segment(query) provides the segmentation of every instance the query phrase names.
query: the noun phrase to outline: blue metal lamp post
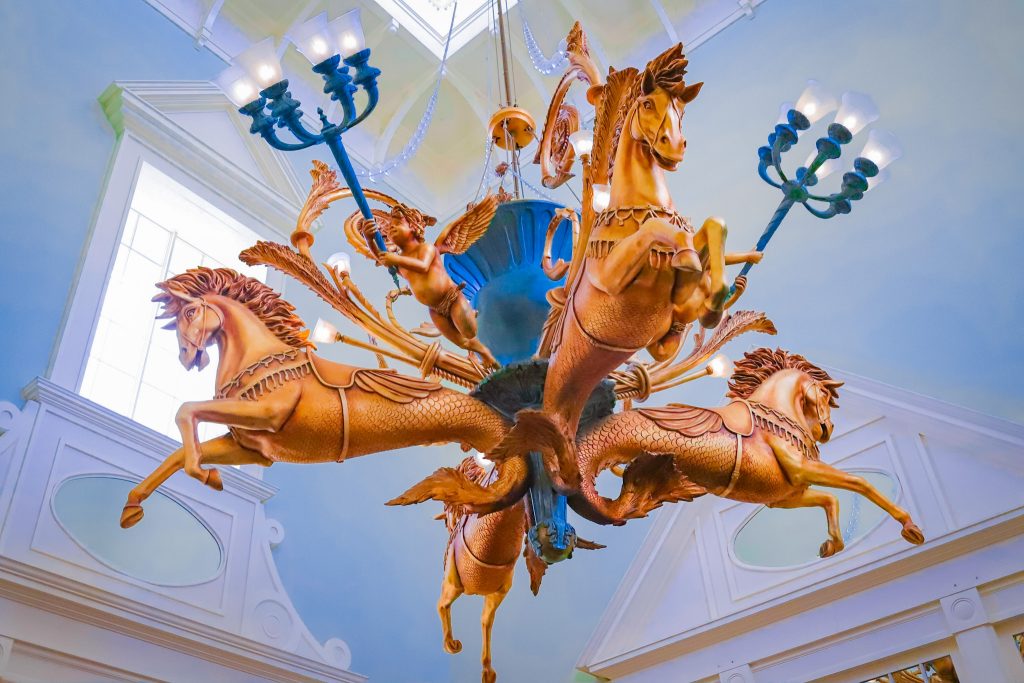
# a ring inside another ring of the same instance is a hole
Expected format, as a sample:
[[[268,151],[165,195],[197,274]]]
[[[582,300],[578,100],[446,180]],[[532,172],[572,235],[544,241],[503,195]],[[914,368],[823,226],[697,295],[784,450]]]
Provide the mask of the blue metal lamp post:
[[[245,115],[252,119],[250,132],[260,136],[274,148],[283,151],[301,150],[324,143],[330,150],[364,218],[372,223],[374,219],[343,142],[342,134],[365,120],[375,108],[379,99],[377,79],[381,71],[369,65],[370,50],[366,48],[359,16],[359,9],[355,9],[328,23],[325,13],[315,16],[297,29],[291,36],[297,47],[313,65],[312,70],[324,80],[323,92],[342,107],[342,121],[335,123],[330,122],[322,108],[317,108],[322,128],[314,133],[303,124],[300,104],[288,90],[288,80],[283,78],[279,60],[270,38],[256,44],[235,58],[235,63],[218,77],[217,82]],[[366,94],[366,104],[358,114],[354,95],[361,90]],[[285,127],[297,142],[284,142],[276,131]],[[385,250],[383,238],[378,229],[373,238],[378,249]],[[392,276],[398,284],[396,269],[390,268]]]
[[[860,155],[854,159],[853,170],[844,173],[839,191],[828,195],[813,194],[809,189],[836,167],[844,146],[850,143],[858,132],[878,118],[877,108],[867,95],[851,92],[844,94],[834,121],[828,126],[827,134],[816,141],[816,152],[790,177],[782,170],[781,157],[798,142],[799,132],[809,129],[814,122],[836,109],[836,101],[816,81],[811,81],[794,108],[789,108],[768,138],[768,144],[758,149],[758,173],[764,181],[782,191],[784,196],[754,248],[758,251],[764,250],[794,204],[801,204],[813,215],[824,219],[851,212],[853,202],[862,199],[866,191],[875,184],[868,179],[876,178],[884,167],[902,155],[899,145],[890,133],[872,130]],[[753,265],[747,262],[738,276],[747,276]],[[769,167],[774,169],[777,180],[769,174]]]

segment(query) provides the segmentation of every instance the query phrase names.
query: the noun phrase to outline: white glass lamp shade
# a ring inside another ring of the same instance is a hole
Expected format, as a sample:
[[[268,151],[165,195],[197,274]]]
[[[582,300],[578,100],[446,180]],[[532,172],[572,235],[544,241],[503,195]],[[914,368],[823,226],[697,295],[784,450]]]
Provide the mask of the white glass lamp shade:
[[[232,65],[218,75],[215,82],[236,107],[241,107],[250,103],[259,98],[259,89],[255,83],[239,65]]]
[[[890,171],[887,169],[883,169],[875,176],[867,179],[868,187],[866,191],[871,191],[889,179],[890,175]]]
[[[840,107],[836,115],[835,122],[844,125],[854,136],[865,127],[879,118],[879,110],[871,97],[863,93],[850,91],[843,94]]]
[[[338,252],[331,255],[327,260],[327,265],[337,273],[342,275],[350,273],[351,265],[351,260],[349,255],[345,252]]]
[[[248,75],[257,85],[260,89],[264,89],[279,82],[283,79],[282,67],[276,51],[273,38],[267,38],[252,45],[235,58],[235,62],[243,68]]]
[[[330,344],[338,341],[338,332],[337,328],[325,320],[321,318],[318,319],[310,336],[310,339],[317,344]]]
[[[782,124],[788,124],[788,112],[796,107],[792,101],[788,101],[781,104],[779,110],[779,114],[776,123],[777,125]]]
[[[604,210],[609,206],[610,200],[610,186],[603,184],[594,184],[592,187],[592,205],[594,210],[599,212]]]
[[[707,367],[711,376],[718,378],[722,378],[730,376],[733,372],[734,368],[734,363],[729,357],[723,354],[718,354],[710,360]]]
[[[332,33],[328,28],[327,13],[322,12],[307,21],[290,33],[290,38],[300,52],[315,66],[337,53]]]
[[[330,22],[328,26],[342,57],[347,58],[365,48],[365,40],[362,27],[359,7],[342,15]]]
[[[887,131],[875,129],[869,133],[866,143],[859,156],[869,159],[881,170],[903,155],[903,149],[895,135]]]
[[[593,147],[593,132],[589,130],[579,130],[569,135],[569,140],[577,156],[589,155]]]
[[[815,80],[809,80],[805,89],[798,99],[794,108],[802,113],[812,124],[836,109],[838,103],[834,95],[819,82]]]

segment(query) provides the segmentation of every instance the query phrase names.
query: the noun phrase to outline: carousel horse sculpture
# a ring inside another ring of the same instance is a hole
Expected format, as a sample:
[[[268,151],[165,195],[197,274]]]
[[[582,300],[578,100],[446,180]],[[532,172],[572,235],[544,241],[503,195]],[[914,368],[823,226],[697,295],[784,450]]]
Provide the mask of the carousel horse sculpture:
[[[687,501],[706,494],[778,508],[822,507],[826,514],[829,538],[820,546],[820,557],[828,557],[844,549],[835,495],[810,487],[814,485],[850,490],[866,497],[902,524],[902,536],[913,545],[923,543],[925,537],[906,511],[892,503],[865,480],[820,461],[817,444],[827,442],[833,431],[831,408],[836,407],[840,383],[802,357],[785,351],[762,348],[749,352],[735,365],[727,396],[734,400],[724,407],[711,409],[675,404],[660,408],[631,409],[614,414],[592,428],[577,444],[583,481],[573,509],[600,524],[622,524],[629,519],[643,516],[663,502]],[[602,470],[625,464],[624,479],[657,496],[639,503],[628,493],[611,500],[601,497],[595,489],[595,478]],[[671,469],[675,477],[664,476]]]
[[[685,327],[696,320],[706,327],[714,327],[742,289],[731,295],[723,273],[726,264],[760,260],[760,253],[726,254],[724,250],[725,226],[721,219],[709,218],[698,231],[676,211],[665,181],[665,172],[674,170],[683,159],[686,141],[680,129],[684,109],[698,94],[703,83],[685,84],[686,61],[679,43],[651,61],[641,73],[632,68],[610,73],[607,84],[592,84],[588,96],[597,106],[595,149],[614,149],[609,206],[591,219],[576,244],[564,289],[548,296],[553,306],[539,354],[550,358],[542,408],[521,411],[511,432],[492,456],[498,459],[522,456],[531,450],[543,453],[556,489],[573,494],[580,483],[572,447],[582,407],[595,386],[608,374],[645,347],[656,360],[670,359],[678,352]]]
[[[161,317],[174,318],[167,327],[177,330],[180,363],[187,369],[204,369],[209,361],[207,346],[218,344],[217,395],[212,400],[183,403],[175,418],[184,444],[130,492],[120,520],[124,528],[138,523],[144,515],[141,503],[165,480],[180,469],[216,490],[222,489],[221,477],[214,465],[333,462],[397,448],[454,441],[486,453],[498,443],[507,431],[507,420],[484,403],[432,381],[401,375],[392,370],[359,368],[330,362],[313,353],[301,320],[278,294],[257,280],[225,268],[212,269],[201,266],[157,285],[163,291],[153,299],[163,305]],[[201,421],[226,425],[231,433],[200,443],[196,431]]]

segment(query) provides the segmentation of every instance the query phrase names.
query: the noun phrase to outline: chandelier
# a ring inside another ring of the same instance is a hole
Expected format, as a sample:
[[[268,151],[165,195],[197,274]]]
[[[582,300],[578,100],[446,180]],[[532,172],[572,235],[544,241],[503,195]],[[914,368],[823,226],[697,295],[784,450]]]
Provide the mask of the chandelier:
[[[688,83],[682,45],[674,45],[644,66],[599,73],[578,22],[565,39],[566,69],[550,101],[535,159],[546,189],[582,177],[582,199],[579,209],[506,193],[486,196],[430,239],[437,220],[381,192],[361,187],[342,142],[343,134],[370,116],[380,97],[356,10],[329,22],[319,16],[292,36],[343,111],[338,123],[319,111],[320,131],[308,129],[269,42],[256,44],[219,80],[257,135],[284,152],[326,144],[345,182],[324,162],[314,161],[311,187],[288,245],[261,241],[241,253],[243,262],[274,267],[303,284],[372,340],[353,339],[322,318],[310,333],[288,303],[266,285],[226,268],[194,268],[158,284],[162,315],[177,334],[180,361],[186,369],[206,367],[210,344],[220,345],[216,397],[183,404],[176,415],[183,445],[130,493],[120,520],[124,528],[141,522],[145,498],[179,469],[220,491],[219,465],[330,462],[415,445],[456,443],[471,454],[456,467],[443,467],[389,502],[390,506],[442,501],[449,534],[439,607],[446,651],[462,649],[452,632],[450,605],[463,593],[484,595],[483,681],[495,681],[489,630],[522,553],[536,595],[547,567],[599,546],[576,535],[568,511],[600,524],[622,525],[663,505],[710,495],[783,508],[822,507],[829,531],[819,551],[824,558],[843,550],[836,497],[812,485],[849,489],[870,499],[900,523],[905,540],[921,544],[925,538],[908,514],[863,479],[822,462],[818,448],[831,438],[840,382],[797,353],[761,347],[732,362],[720,350],[740,334],[776,334],[765,313],[734,310],[752,270],[790,209],[799,203],[821,219],[848,213],[901,151],[892,135],[873,130],[835,193],[818,193],[815,186],[838,166],[844,148],[879,115],[867,96],[849,92],[839,101],[813,80],[795,105],[788,106],[757,156],[759,176],[784,196],[753,251],[728,252],[724,221],[710,217],[698,227],[677,212],[664,177],[685,158],[681,114],[698,96],[703,83]],[[348,253],[317,262],[311,226],[333,203],[349,196],[360,209],[340,223],[353,252],[389,270],[396,286],[376,301],[353,280]],[[533,139],[533,118],[514,104],[507,87],[489,128],[492,144],[507,151],[518,179],[518,152]],[[647,406],[652,394],[706,377],[728,378],[727,405],[713,408],[675,404]],[[838,109],[807,162],[789,173],[782,162],[803,131]],[[340,342],[375,353],[378,367],[364,368],[326,361],[315,353],[316,345]],[[592,130],[580,129],[580,112],[563,100],[572,85],[581,81],[594,108]],[[404,295],[424,306],[429,321],[408,328],[392,307]],[[229,434],[200,444],[196,435],[200,421],[227,425]],[[594,480],[607,470],[622,478],[616,497],[602,496]],[[358,112],[353,95],[362,90],[367,104]],[[410,375],[394,370],[393,362],[414,368]],[[277,130],[286,128],[295,141],[281,140]],[[731,283],[725,270],[743,264]]]

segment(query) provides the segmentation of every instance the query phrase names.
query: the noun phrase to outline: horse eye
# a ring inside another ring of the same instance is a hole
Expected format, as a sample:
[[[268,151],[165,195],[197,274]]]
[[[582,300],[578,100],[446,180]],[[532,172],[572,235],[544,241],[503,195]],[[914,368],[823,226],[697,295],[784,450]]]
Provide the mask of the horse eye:
[[[652,103],[648,100],[643,101],[643,106],[645,109],[649,109],[652,107]]]
[[[190,309],[185,312],[185,315],[186,319],[191,320],[194,316],[194,309]]]

